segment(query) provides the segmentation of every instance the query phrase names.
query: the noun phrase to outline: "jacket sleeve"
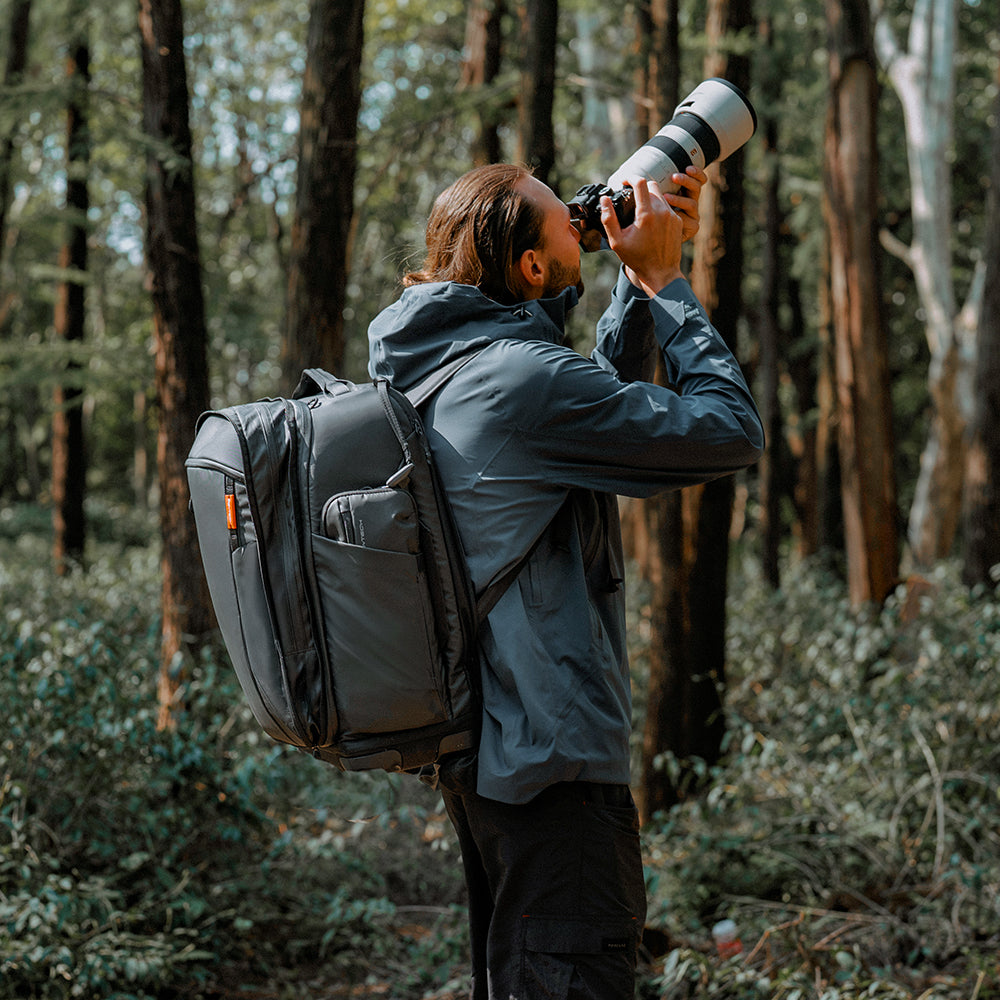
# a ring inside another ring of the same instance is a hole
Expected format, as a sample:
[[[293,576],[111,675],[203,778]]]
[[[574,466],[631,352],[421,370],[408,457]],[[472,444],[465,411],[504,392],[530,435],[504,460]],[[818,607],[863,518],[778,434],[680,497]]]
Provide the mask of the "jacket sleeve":
[[[655,335],[653,315],[648,307],[649,299],[625,277],[624,270],[620,269],[618,280],[613,290],[610,304],[598,323],[596,346],[591,357],[605,369],[616,374],[623,381],[652,381],[655,375],[658,347]]]
[[[684,279],[678,279],[650,300],[622,276],[598,331],[598,342],[591,360],[554,345],[531,345],[537,355],[507,370],[515,396],[511,413],[517,413],[521,454],[548,482],[637,496],[704,482],[752,464],[760,457],[764,443],[762,422],[738,364]],[[652,383],[657,350],[664,360],[669,387]],[[498,454],[498,471],[504,460]]]

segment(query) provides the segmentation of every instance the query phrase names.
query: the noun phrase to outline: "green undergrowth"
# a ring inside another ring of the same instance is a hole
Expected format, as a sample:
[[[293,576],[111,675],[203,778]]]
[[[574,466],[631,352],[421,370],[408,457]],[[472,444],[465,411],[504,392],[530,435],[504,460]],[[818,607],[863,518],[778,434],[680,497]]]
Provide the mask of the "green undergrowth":
[[[183,692],[186,708],[173,732],[158,732],[156,702],[159,632],[157,563],[150,550],[99,545],[87,571],[59,579],[50,572],[45,539],[22,533],[17,540],[0,540],[0,695],[5,723],[0,739],[0,998],[140,998],[315,995],[303,985],[397,981],[405,996],[418,996],[462,967],[464,940],[459,853],[446,836],[436,796],[413,779],[345,774],[266,738],[252,720],[222,651],[206,648]]]
[[[849,1000],[856,998],[987,998],[1000,992],[1000,594],[964,589],[953,566],[942,566],[932,577],[900,587],[883,608],[856,613],[849,608],[842,584],[814,565],[790,569],[781,592],[769,593],[748,570],[731,593],[728,635],[728,743],[725,761],[711,773],[707,790],[653,823],[646,839],[653,918],[674,941],[669,957],[659,965],[649,996]],[[714,956],[709,929],[720,917],[734,918],[741,931],[743,953],[725,961]]]
[[[153,549],[114,541],[113,524],[91,549],[89,570],[58,579],[50,571],[45,532],[26,514],[0,520],[0,694],[5,724],[0,737],[0,998],[335,998],[367,984],[370,995],[405,1000],[458,997],[467,986],[467,944],[459,852],[436,795],[411,778],[344,774],[266,738],[252,720],[222,650],[205,649],[183,690],[186,710],[170,733],[156,730],[159,573]],[[745,567],[734,572],[730,590],[726,753],[700,793],[650,823],[644,834],[652,934],[643,967],[643,999],[833,1000],[1000,997],[1000,677],[1000,599],[960,587],[954,567],[942,567],[915,601],[902,589],[880,611],[851,612],[840,583],[816,566],[798,566],[773,594]],[[728,960],[715,954],[710,927],[723,916],[737,921],[744,950]],[[143,537],[136,517],[126,540]]]

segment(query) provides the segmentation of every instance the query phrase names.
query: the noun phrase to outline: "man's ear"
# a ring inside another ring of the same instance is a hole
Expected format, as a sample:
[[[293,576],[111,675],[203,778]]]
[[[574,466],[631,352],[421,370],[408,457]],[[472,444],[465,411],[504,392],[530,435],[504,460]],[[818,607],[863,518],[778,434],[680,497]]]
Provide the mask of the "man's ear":
[[[545,271],[540,256],[534,248],[529,248],[523,252],[518,262],[517,269],[519,275],[523,282],[526,298],[537,297],[545,283]]]

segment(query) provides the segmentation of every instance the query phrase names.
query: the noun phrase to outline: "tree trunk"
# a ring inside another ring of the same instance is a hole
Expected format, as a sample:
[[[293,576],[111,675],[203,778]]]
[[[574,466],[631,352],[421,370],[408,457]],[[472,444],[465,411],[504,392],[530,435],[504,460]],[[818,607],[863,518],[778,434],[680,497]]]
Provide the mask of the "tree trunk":
[[[917,5],[912,16],[907,51],[901,50],[878,0],[870,0],[878,15],[875,29],[879,55],[903,108],[912,203],[913,235],[908,248],[886,236],[887,247],[909,265],[914,275],[917,293],[926,316],[926,334],[931,356],[928,379],[931,414],[929,437],[923,452],[908,528],[908,539],[914,562],[925,565],[950,554],[960,519],[964,457],[964,435],[967,419],[957,387],[964,384],[963,359],[956,327],[956,311],[952,269],[951,156],[953,135],[955,72],[956,3],[952,0],[929,0]]]
[[[159,410],[157,448],[162,546],[162,643],[158,691],[160,727],[172,727],[193,652],[211,630],[213,620],[193,520],[190,516],[184,461],[193,441],[197,416],[209,406],[205,316],[197,228],[181,0],[140,0],[138,18],[142,60],[144,129],[155,151],[170,150],[170,159],[154,151],[148,158],[146,185],[146,249],[154,316],[156,398]]]
[[[983,294],[978,320],[976,364],[973,410],[970,428],[964,509],[964,531],[965,547],[963,573],[965,583],[995,586],[1000,581],[993,575],[1000,564],[1000,95],[995,99],[992,132],[991,186],[987,201],[986,226],[983,259],[985,270]]]
[[[782,538],[781,510],[782,488],[782,463],[784,440],[779,393],[779,360],[781,356],[781,335],[779,319],[781,256],[780,162],[778,152],[778,121],[772,113],[764,116],[762,133],[765,165],[764,200],[765,213],[761,284],[760,319],[758,333],[760,348],[759,381],[759,400],[766,441],[766,451],[759,466],[761,519],[762,565],[764,579],[774,590],[780,586],[780,546]],[[763,96],[769,107],[780,107],[780,88],[772,78],[772,86]],[[761,22],[760,33],[767,45],[771,45],[772,27],[767,18]]]
[[[882,317],[876,220],[877,178],[877,81],[867,0],[827,0],[831,94],[826,132],[825,179],[831,251],[832,299],[837,362],[838,419],[844,523],[850,600],[855,607],[870,601],[881,603],[897,582],[898,565],[893,444],[885,326]]]
[[[557,48],[558,0],[526,0],[522,12],[522,44],[524,55],[519,113],[519,159],[533,170],[535,176],[544,183],[552,183],[551,176],[555,161],[555,146],[552,116],[555,90],[555,68]]]
[[[818,331],[819,351],[816,387],[817,413],[816,444],[817,550],[832,553],[844,553],[843,507],[840,477],[839,426],[836,374],[836,343],[832,288],[831,239],[829,227],[824,226],[819,291],[819,314]],[[824,214],[828,211],[824,193]]]
[[[11,12],[7,62],[4,74],[4,88],[13,87],[19,83],[26,67],[30,22],[31,0],[15,0]],[[6,251],[6,221],[9,205],[11,186],[10,174],[13,155],[13,127],[4,137],[0,149],[0,264]]]
[[[679,0],[640,0],[636,10],[637,38],[639,52],[638,91],[644,98],[637,108],[637,121],[639,128],[639,144],[643,143],[669,121],[680,99]]]
[[[17,499],[24,469],[30,461],[26,455],[22,464],[18,425],[25,410],[35,409],[36,400],[34,388],[11,388],[0,407],[0,489],[0,500],[6,497]],[[14,153],[14,135],[19,123],[11,121],[0,145],[0,287],[5,289],[0,304],[0,341],[8,340],[11,332],[11,315],[18,296],[5,270],[9,238],[7,223],[11,193],[11,175]],[[27,64],[31,0],[15,0],[11,10],[7,59],[3,81],[5,87],[13,87],[19,84]]]
[[[464,88],[482,89],[492,84],[499,74],[502,54],[502,19],[506,9],[505,0],[471,0],[468,11],[461,84]],[[502,157],[499,130],[500,118],[496,102],[490,101],[479,107],[479,132],[472,146],[473,162],[477,165],[500,162]]]
[[[285,384],[290,392],[304,367],[316,366],[340,374],[344,356],[343,316],[353,238],[354,190],[357,159],[357,119],[360,102],[360,70],[362,57],[364,0],[312,0],[301,104],[296,203],[292,226],[283,361]]]
[[[652,601],[649,689],[638,800],[644,820],[671,806],[691,792],[696,779],[695,761],[717,762],[725,729],[721,698],[725,682],[725,645],[728,550],[734,491],[733,477],[726,478],[659,498],[651,508],[650,535],[656,542],[659,582]],[[714,179],[703,190],[700,206],[701,228],[696,238],[692,285],[726,343],[734,347],[741,302],[743,202],[742,155],[739,151],[713,170]],[[750,24],[749,0],[711,0],[708,12],[708,37],[712,54],[706,59],[705,76],[723,76],[742,88],[748,88],[749,64],[744,57],[721,55],[723,37]],[[673,775],[663,765],[664,754],[673,756],[680,768]]]
[[[66,202],[68,218],[68,238],[61,250],[59,263],[63,274],[58,286],[54,322],[56,334],[70,351],[83,340],[85,329],[85,278],[87,271],[87,215],[89,207],[88,179],[91,147],[88,114],[88,92],[90,83],[89,48],[86,37],[76,37],[71,45],[65,68],[71,89],[67,112],[67,161]],[[56,573],[64,574],[71,564],[83,564],[86,528],[84,510],[86,464],[83,419],[83,388],[81,382],[81,362],[70,353],[65,363],[66,381],[55,389],[52,437],[53,556]],[[78,4],[69,20],[73,31],[85,30],[86,12]]]
[[[133,453],[132,474],[134,502],[138,510],[146,510],[149,506],[148,457],[147,436],[147,394],[145,389],[135,389],[133,396]]]

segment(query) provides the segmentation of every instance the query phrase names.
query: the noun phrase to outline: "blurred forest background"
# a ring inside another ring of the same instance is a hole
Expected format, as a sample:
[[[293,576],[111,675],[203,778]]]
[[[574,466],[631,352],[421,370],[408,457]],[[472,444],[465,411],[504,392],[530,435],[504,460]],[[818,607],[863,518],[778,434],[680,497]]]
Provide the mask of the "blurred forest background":
[[[454,997],[468,986],[458,850],[434,793],[395,775],[346,775],[265,739],[250,718],[210,618],[182,469],[199,411],[289,391],[306,364],[364,379],[367,322],[399,293],[399,274],[421,256],[424,223],[436,193],[477,161],[524,160],[563,197],[610,174],[705,76],[725,76],[751,96],[761,124],[752,142],[711,173],[687,263],[693,285],[752,379],[768,428],[767,457],[745,475],[622,509],[628,537],[635,700],[635,787],[643,814],[650,912],[643,956],[644,998],[1000,997],[1000,276],[999,0],[631,0],[335,0],[1,0],[0,11],[0,690],[0,997]],[[600,252],[583,259],[588,290],[570,323],[574,345],[586,352],[617,268]],[[737,919],[743,951],[717,955],[710,928],[725,915]]]

